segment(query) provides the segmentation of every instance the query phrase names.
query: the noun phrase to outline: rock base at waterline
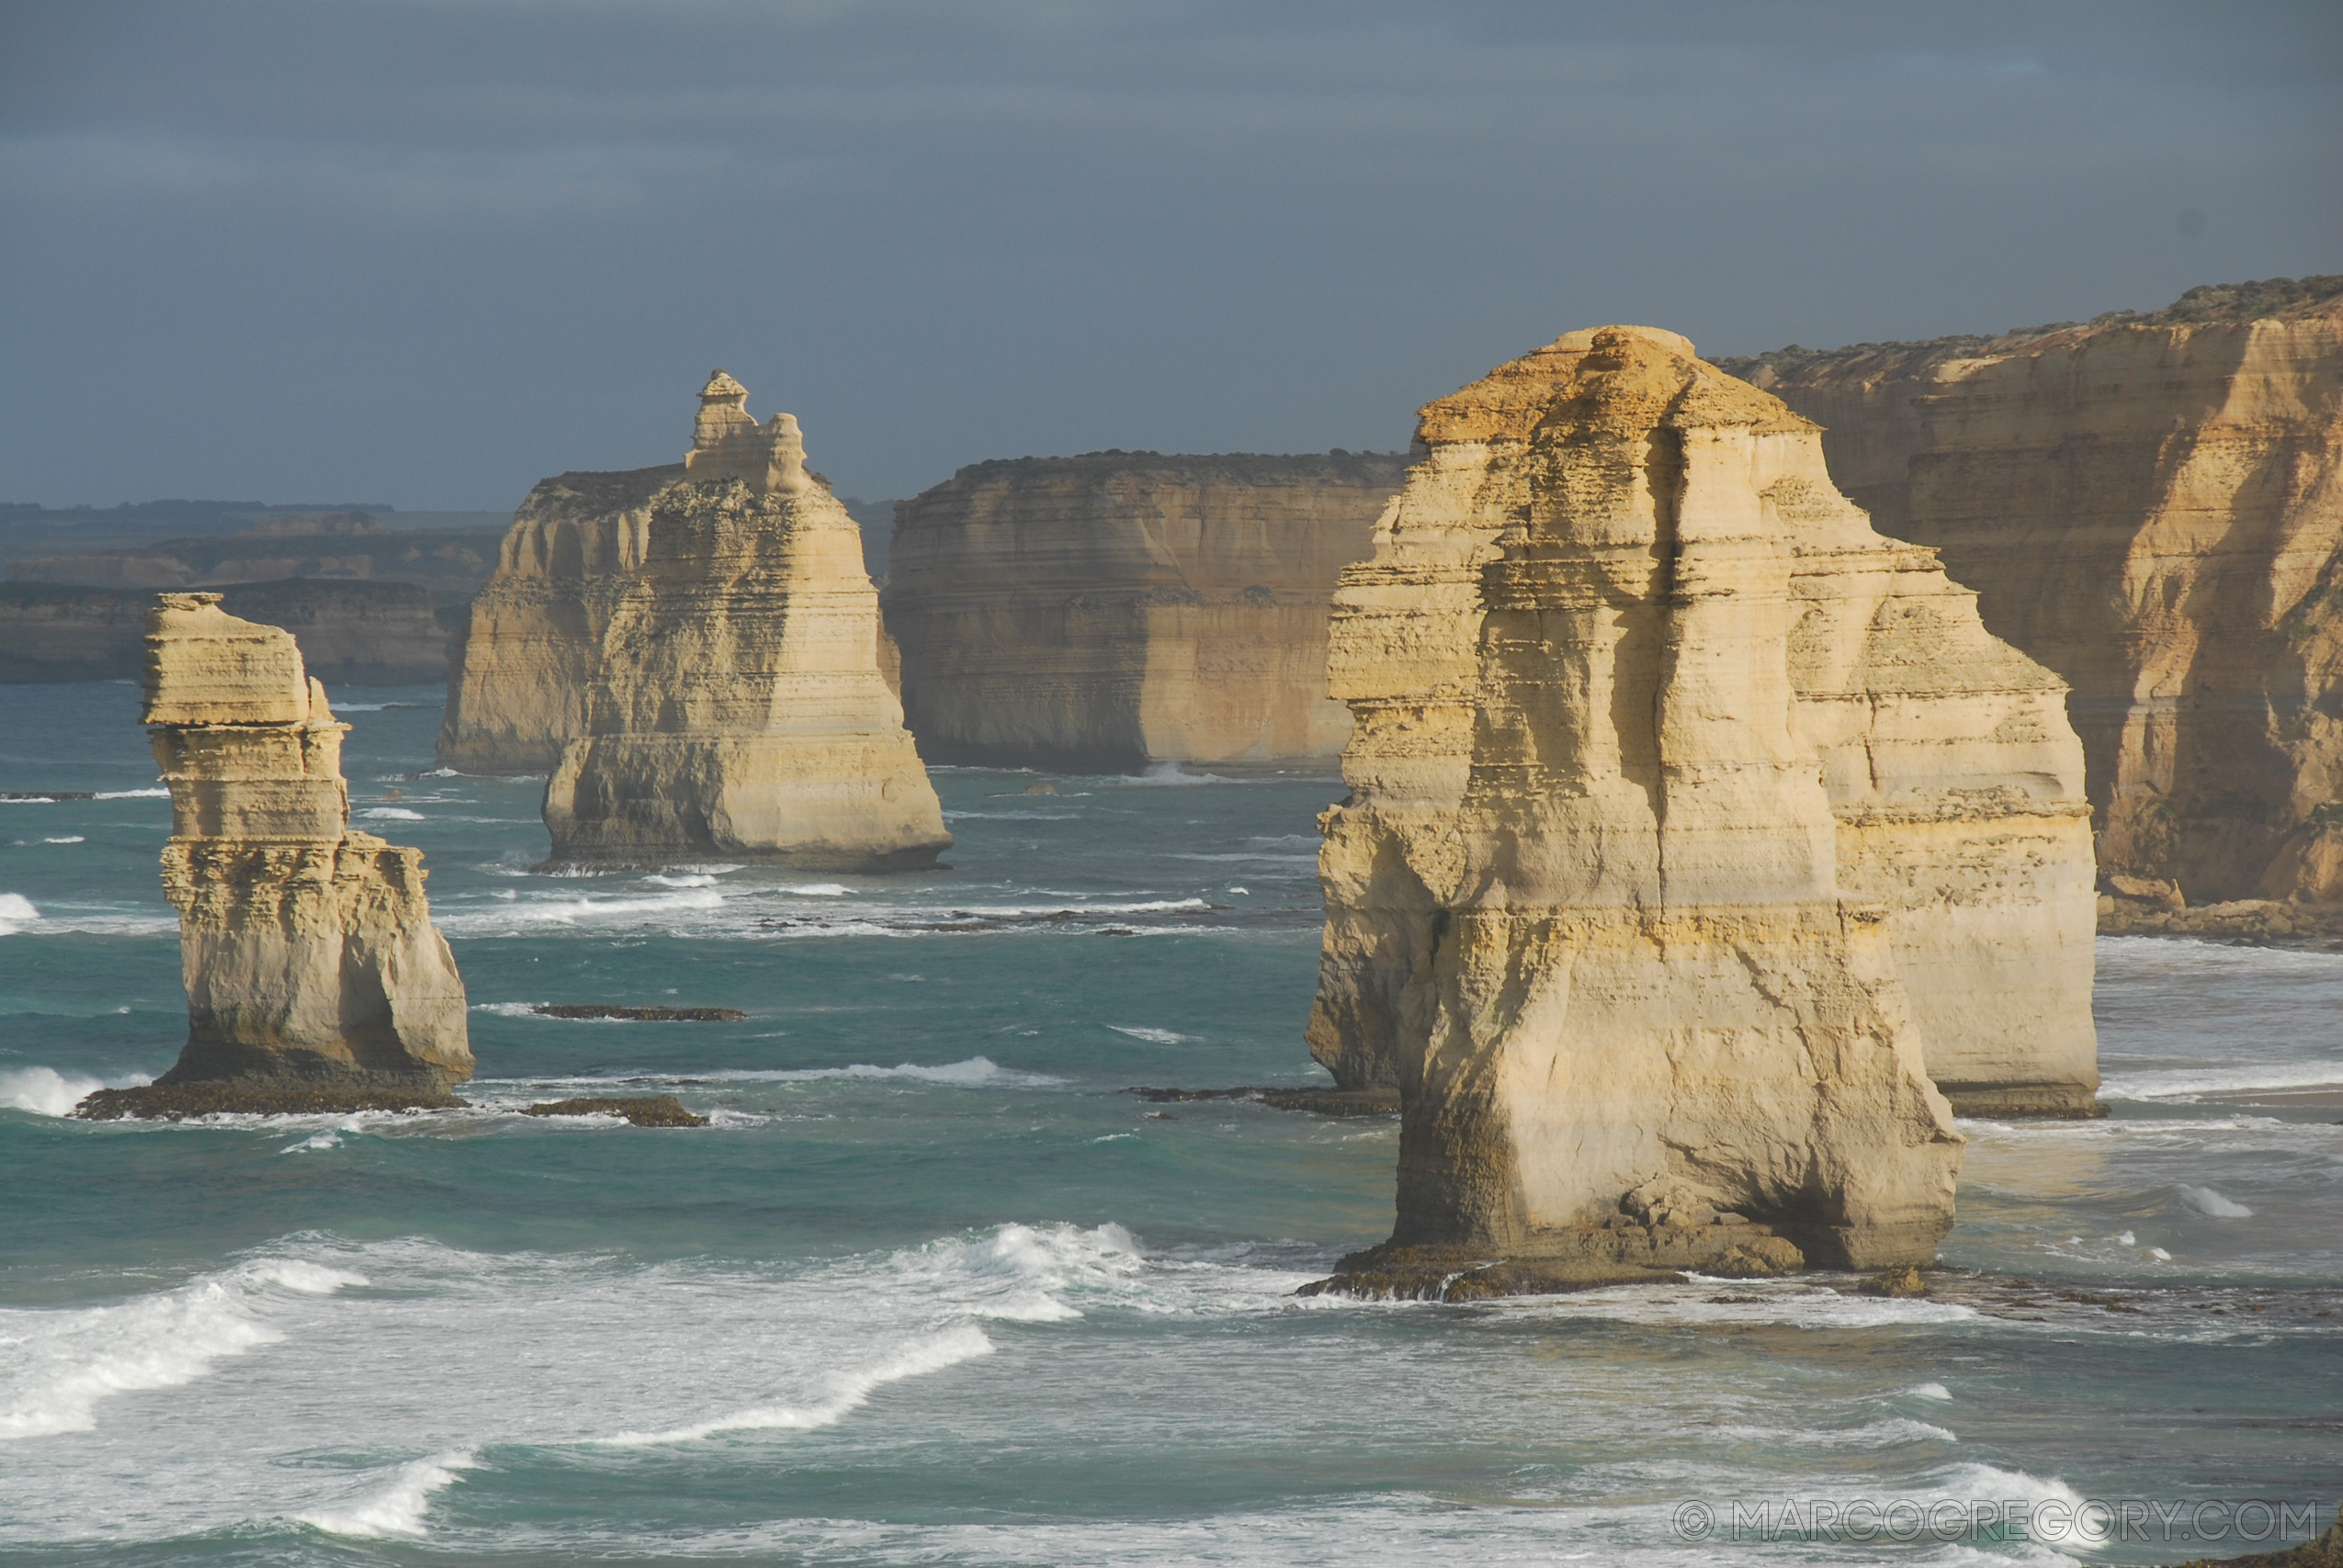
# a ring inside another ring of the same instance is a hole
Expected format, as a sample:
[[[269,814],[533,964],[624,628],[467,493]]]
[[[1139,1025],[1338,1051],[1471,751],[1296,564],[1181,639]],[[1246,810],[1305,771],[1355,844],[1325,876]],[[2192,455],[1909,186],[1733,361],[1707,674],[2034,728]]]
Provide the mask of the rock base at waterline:
[[[1805,1259],[1798,1247],[1760,1224],[1744,1223],[1691,1226],[1584,1227],[1545,1238],[1536,1252],[1495,1258],[1460,1249],[1384,1245],[1342,1258],[1334,1275],[1300,1287],[1296,1295],[1339,1294],[1371,1300],[1466,1301],[1564,1292],[1615,1284],[1676,1280],[1687,1269],[1719,1278],[1764,1278],[1803,1269]]]
[[[72,1115],[94,1122],[130,1119],[175,1122],[215,1114],[282,1115],[346,1114],[358,1111],[463,1109],[470,1103],[433,1086],[406,1090],[385,1088],[353,1088],[280,1083],[185,1082],[94,1091],[76,1105]]]

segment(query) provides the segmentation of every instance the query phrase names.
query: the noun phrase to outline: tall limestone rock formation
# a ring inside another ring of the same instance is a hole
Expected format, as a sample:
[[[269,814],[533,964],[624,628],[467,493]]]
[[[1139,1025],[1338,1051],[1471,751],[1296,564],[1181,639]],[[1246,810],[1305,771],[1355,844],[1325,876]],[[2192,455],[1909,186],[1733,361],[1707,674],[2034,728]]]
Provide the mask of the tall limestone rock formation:
[[[544,810],[557,863],[644,865],[719,858],[779,863],[813,870],[882,870],[928,865],[949,842],[935,794],[881,668],[883,634],[855,525],[824,483],[807,471],[797,420],[783,412],[761,425],[745,412],[746,389],[719,370],[707,386],[684,478],[651,497],[636,567],[611,576],[577,734],[565,744],[549,780]]]
[[[2193,288],[2169,310],[2002,336],[1780,353],[1728,365],[1822,425],[1832,476],[1888,533],[1936,547],[1958,580],[1976,589],[1986,626],[2059,673],[2074,689],[2068,708],[2085,750],[2100,869],[2110,891],[2201,903],[2255,898],[2343,901],[2343,276]]]
[[[323,1110],[453,1104],[448,1089],[472,1075],[464,989],[447,943],[430,922],[421,853],[351,829],[339,756],[344,733],[288,632],[226,615],[214,593],[160,594],[148,620],[144,718],[174,805],[174,829],[162,858],[164,890],[180,915],[183,969],[189,1002],[189,1037],[176,1066],[150,1088],[100,1092],[83,1103],[84,1116],[180,1115],[223,1110]]]
[[[594,674],[610,612],[629,575],[640,569],[646,550],[651,498],[685,471],[677,464],[626,471],[567,473],[538,482],[518,510],[502,546],[495,573],[472,602],[468,627],[451,651],[447,702],[437,750],[440,763],[471,774],[549,774],[569,739],[583,733],[586,691]]]
[[[903,705],[924,751],[940,761],[1127,770],[1154,761],[1333,758],[1349,732],[1349,714],[1324,693],[1327,603],[1341,568],[1369,554],[1375,518],[1403,479],[1404,459],[1380,455],[1172,457],[1122,452],[978,464],[899,507],[885,603],[888,628],[901,648]]]
[[[1404,1108],[1396,1243],[1596,1259],[1695,1261],[1729,1245],[1731,1226],[1676,1234],[1714,1209],[1765,1220],[1816,1256],[1861,1265],[1926,1258],[1950,1222],[1960,1143],[1930,1067],[1976,1099],[2075,1105],[2096,1088],[2089,1006],[2091,890],[2077,753],[2054,679],[1988,636],[1929,552],[1881,538],[1828,483],[1815,429],[1772,399],[1703,365],[1675,333],[1613,327],[1568,335],[1422,411],[1423,458],[1378,527],[1375,558],[1344,572],[1330,632],[1330,682],[1357,721],[1343,763],[1352,795],[1322,818],[1328,924],[1311,1046],[1345,1085],[1397,1084]]]
[[[1971,593],[1947,580],[1932,552],[1881,537],[1828,483],[1811,427],[1777,406],[1762,448],[1777,467],[1752,474],[1749,492],[1787,547],[1794,615],[1786,645],[1795,736],[1815,753],[1836,826],[1835,882],[1845,897],[1885,908],[1886,936],[1937,1084],[1964,1113],[2088,1112],[2099,1081],[2091,1010],[2091,861],[2078,747],[2060,708],[2061,682],[1982,630]],[[1487,746],[1485,616],[1529,526],[1566,476],[1546,454],[1549,425],[1579,398],[1590,334],[1573,333],[1425,410],[1419,432],[1429,454],[1379,528],[1375,559],[1347,570],[1336,604],[1330,667],[1332,686],[1360,717],[1344,765],[1353,799],[1330,816],[1322,868],[1330,919],[1310,1037],[1313,1052],[1346,1088],[1397,1087],[1405,1041],[1420,1034],[1418,982],[1447,909],[1467,896],[1454,814]],[[1684,375],[1720,380],[1683,350]],[[1751,408],[1769,400],[1726,381]]]

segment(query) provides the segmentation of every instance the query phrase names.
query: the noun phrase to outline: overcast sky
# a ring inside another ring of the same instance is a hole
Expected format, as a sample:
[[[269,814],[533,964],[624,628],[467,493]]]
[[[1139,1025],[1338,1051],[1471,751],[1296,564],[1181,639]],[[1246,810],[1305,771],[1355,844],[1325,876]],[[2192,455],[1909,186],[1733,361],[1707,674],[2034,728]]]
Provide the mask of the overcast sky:
[[[1416,406],[1569,329],[1619,320],[1675,328],[1713,354],[2009,327],[2162,304],[2197,282],[2343,270],[2343,4],[1628,5],[1006,0],[994,4],[447,0],[0,4],[0,500],[101,503],[169,496],[509,509],[543,474],[674,460],[687,444],[695,392],[717,364],[803,422],[811,459],[848,494],[905,496],[979,458],[1110,448],[1287,451],[1402,446]]]

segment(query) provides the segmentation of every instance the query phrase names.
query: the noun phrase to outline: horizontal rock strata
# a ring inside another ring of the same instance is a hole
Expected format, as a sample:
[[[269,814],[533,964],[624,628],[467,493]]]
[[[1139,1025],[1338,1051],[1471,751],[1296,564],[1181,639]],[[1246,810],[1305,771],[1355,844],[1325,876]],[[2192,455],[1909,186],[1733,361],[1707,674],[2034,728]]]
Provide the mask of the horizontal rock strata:
[[[2079,750],[2061,711],[2062,683],[1982,629],[1971,593],[1947,579],[1932,552],[1883,537],[1829,485],[1811,429],[1775,405],[1756,507],[1787,553],[1785,655],[1798,743],[1815,754],[1835,827],[1833,877],[1842,896],[1875,907],[1934,1078],[1964,1113],[2088,1112],[2099,1079],[2090,1011],[2092,873]],[[1330,921],[1309,1036],[1313,1052],[1345,1087],[1398,1086],[1401,1040],[1412,1028],[1409,988],[1431,957],[1433,931],[1465,890],[1466,859],[1454,818],[1476,768],[1489,766],[1490,604],[1546,568],[1523,532],[1561,480],[1540,429],[1570,397],[1590,339],[1575,333],[1425,409],[1420,433],[1428,453],[1379,535],[1375,559],[1347,570],[1335,604],[1329,672],[1360,725],[1343,763],[1353,803],[1329,816],[1321,866]]]
[[[1421,462],[1378,530],[1375,558],[1344,572],[1330,636],[1331,683],[1357,720],[1342,765],[1352,795],[1322,817],[1328,924],[1312,1049],[1348,1088],[1396,1082],[1403,1107],[1396,1246],[1636,1271],[1616,1235],[1630,1224],[1670,1238],[1669,1266],[1702,1266],[1742,1245],[1720,1214],[1764,1224],[1815,1261],[1865,1267],[1927,1260],[1950,1222],[1961,1142],[1922,1055],[1929,1026],[1962,1005],[2046,1023],[2054,1037],[1946,1031],[1947,1063],[2011,1094],[2089,1097],[2090,879],[2076,749],[2053,678],[1988,637],[1928,554],[1879,537],[1826,480],[1816,430],[1776,400],[1703,365],[1674,333],[1620,327],[1569,335],[1423,411]]]
[[[2008,335],[1773,354],[1731,366],[1822,425],[1831,474],[1890,534],[1937,548],[1956,578],[1977,592],[1984,624],[2071,684],[2070,713],[2084,747],[2102,874],[2175,884],[2188,903],[2343,898],[2343,705],[2334,695],[2343,684],[2343,276],[2193,289],[2170,310]]]
[[[857,526],[826,486],[806,470],[797,421],[782,412],[761,425],[744,412],[745,390],[719,371],[707,387],[685,478],[651,497],[636,568],[612,575],[577,732],[564,746],[549,779],[544,808],[555,864],[653,865],[720,859],[785,863],[810,870],[892,870],[929,864],[952,840],[899,702],[882,674],[877,597],[864,569]]]
[[[93,1112],[183,1114],[193,1109],[324,1109],[453,1103],[447,1090],[471,1075],[465,995],[446,942],[430,923],[421,853],[348,829],[346,788],[338,767],[344,725],[337,723],[287,632],[228,616],[211,593],[162,594],[149,621],[144,716],[173,804],[174,830],[162,856],[164,890],[180,915],[183,971],[189,999],[189,1037],[175,1066],[150,1089],[109,1093]]]
[[[1325,693],[1326,604],[1341,568],[1369,554],[1374,522],[1401,481],[1404,459],[1380,455],[1180,457],[1109,453],[977,464],[898,508],[885,609],[888,629],[901,649],[903,705],[924,752],[940,761],[1115,770],[1166,761],[1228,761],[1336,756],[1349,730],[1349,714]]]

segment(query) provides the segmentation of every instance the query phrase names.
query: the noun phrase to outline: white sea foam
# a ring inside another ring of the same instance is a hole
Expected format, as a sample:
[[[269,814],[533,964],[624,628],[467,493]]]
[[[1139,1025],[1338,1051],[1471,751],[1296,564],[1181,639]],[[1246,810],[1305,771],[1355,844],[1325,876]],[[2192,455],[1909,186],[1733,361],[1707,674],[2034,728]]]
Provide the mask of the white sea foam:
[[[424,814],[408,808],[388,806],[369,807],[356,814],[365,819],[397,821],[426,821]]]
[[[181,1287],[108,1306],[77,1309],[0,1310],[0,1342],[10,1349],[0,1360],[0,1440],[32,1438],[96,1428],[99,1402],[119,1393],[181,1386],[207,1375],[216,1361],[283,1338],[274,1320],[283,1295],[321,1296],[368,1282],[363,1276],[296,1258],[270,1258],[198,1277]]]
[[[712,889],[694,888],[635,898],[568,898],[500,903],[491,908],[459,908],[439,915],[436,922],[445,931],[485,934],[522,926],[640,925],[690,911],[714,911],[725,903],[724,894]]]
[[[1173,1044],[1190,1042],[1197,1038],[1164,1029],[1146,1026],[1127,1026],[1108,1024],[1107,1028],[1116,1032],[1152,1043]]]
[[[760,1430],[806,1429],[833,1425],[866,1402],[873,1392],[886,1384],[944,1369],[992,1352],[994,1346],[980,1327],[963,1324],[922,1340],[872,1366],[832,1376],[823,1396],[804,1404],[775,1404],[745,1407],[680,1427],[654,1432],[630,1432],[594,1440],[595,1446],[639,1447],[693,1441],[721,1433]]]
[[[104,1086],[98,1079],[77,1075],[68,1077],[44,1066],[0,1072],[0,1107],[54,1117],[65,1117],[81,1100]]]
[[[100,800],[169,798],[169,789],[161,787],[149,787],[130,790],[96,793],[95,798]]]
[[[82,835],[67,835],[43,838],[40,841],[45,844],[63,845],[85,843],[85,837]]]
[[[789,894],[802,897],[834,897],[849,896],[851,891],[847,886],[835,883],[816,883],[786,886],[781,891]]]
[[[1108,782],[1126,786],[1179,786],[1237,783],[1240,781],[1207,773],[1189,773],[1183,771],[1177,761],[1164,761],[1156,765],[1141,775],[1119,775]]]
[[[1930,1382],[1917,1385],[1902,1392],[1904,1396],[1939,1401],[1951,1401],[1953,1396],[1942,1383]]]
[[[2182,1202],[2201,1213],[2213,1218],[2229,1219],[2252,1217],[2254,1209],[2228,1198],[2208,1187],[2182,1185],[2178,1190]]]
[[[415,1537],[424,1534],[424,1521],[434,1495],[459,1479],[459,1472],[482,1467],[473,1450],[447,1451],[402,1464],[340,1506],[324,1508],[298,1516],[300,1521],[330,1534],[363,1538]]]
[[[2320,1088],[2343,1085],[2343,1061],[2248,1064],[2221,1068],[2192,1067],[2123,1075],[2104,1080],[2100,1093],[2103,1099],[2135,1100],[2202,1098],[2228,1092]]]
[[[16,934],[42,919],[40,910],[24,896],[13,893],[0,893],[0,936]]]
[[[643,880],[651,885],[673,887],[704,887],[715,886],[718,878],[711,873],[686,873],[678,874],[654,874],[645,875]]]

